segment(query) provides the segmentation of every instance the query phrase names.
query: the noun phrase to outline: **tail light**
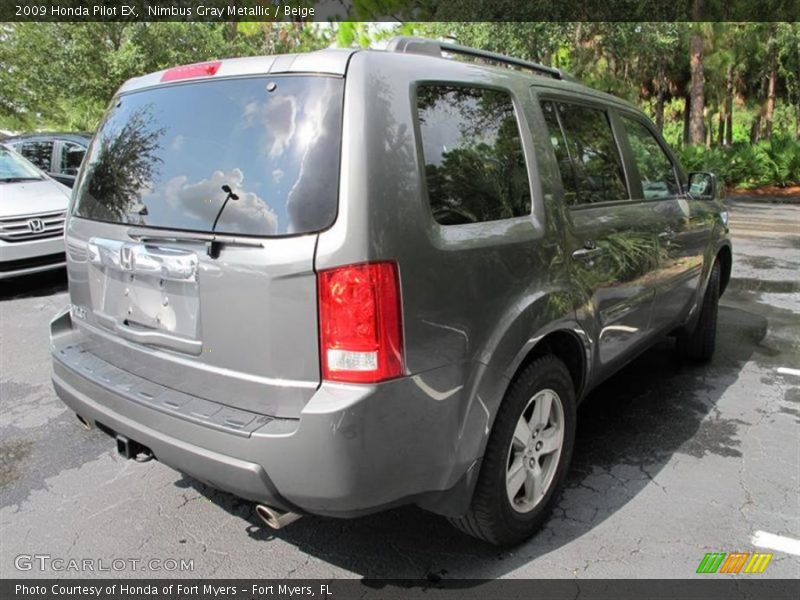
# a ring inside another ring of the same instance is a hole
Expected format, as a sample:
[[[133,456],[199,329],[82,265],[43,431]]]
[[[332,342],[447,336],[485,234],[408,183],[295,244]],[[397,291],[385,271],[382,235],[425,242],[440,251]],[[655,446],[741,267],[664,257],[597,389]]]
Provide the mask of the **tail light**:
[[[346,266],[322,271],[318,273],[318,295],[322,373],[323,379],[358,383],[377,382],[401,376],[404,371],[402,329],[402,313],[397,265],[393,262],[378,262]]]

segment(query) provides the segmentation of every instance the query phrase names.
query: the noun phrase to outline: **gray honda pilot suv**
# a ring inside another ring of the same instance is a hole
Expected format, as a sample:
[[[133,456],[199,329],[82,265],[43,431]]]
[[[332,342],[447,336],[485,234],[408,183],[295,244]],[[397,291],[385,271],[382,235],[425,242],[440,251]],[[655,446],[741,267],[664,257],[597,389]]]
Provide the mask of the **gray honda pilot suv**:
[[[126,458],[156,459],[204,482],[255,502],[260,518],[276,529],[304,514],[352,517],[411,502],[447,517],[465,532],[499,545],[520,542],[541,527],[564,482],[575,437],[577,405],[587,392],[665,335],[676,336],[678,350],[689,359],[710,360],[714,349],[718,299],[730,277],[732,257],[725,211],[712,173],[685,174],[658,132],[638,108],[609,95],[586,88],[556,69],[470,48],[415,38],[395,38],[386,51],[330,50],[306,54],[225,60],[174,68],[130,80],[118,91],[89,149],[77,183],[65,231],[71,304],[51,322],[54,389],[86,427],[96,427],[114,438]]]

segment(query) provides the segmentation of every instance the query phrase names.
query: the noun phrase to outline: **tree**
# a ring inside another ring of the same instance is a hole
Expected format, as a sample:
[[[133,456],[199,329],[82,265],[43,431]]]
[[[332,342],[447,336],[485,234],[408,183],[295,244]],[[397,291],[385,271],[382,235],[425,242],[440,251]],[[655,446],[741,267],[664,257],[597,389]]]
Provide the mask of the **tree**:
[[[767,101],[765,113],[765,119],[764,138],[769,140],[772,136],[772,132],[774,116],[778,73],[777,23],[771,23],[769,27],[769,35],[767,45],[769,71],[768,76],[768,86]]]
[[[794,107],[795,115],[795,138],[800,141],[800,23],[780,23],[777,30],[779,74],[783,77],[787,102]]]
[[[171,66],[220,58],[306,51],[330,46],[365,47],[396,33],[445,39],[535,61],[570,72],[589,86],[626,98],[648,112],[671,143],[698,146],[712,142],[726,152],[749,138],[755,144],[769,135],[778,144],[789,134],[800,140],[800,27],[797,23],[597,22],[404,22],[393,29],[360,21],[331,24],[296,22],[137,23],[0,23],[0,127],[18,130],[52,128],[94,130],[114,92],[125,79]],[[352,16],[376,14],[409,17],[405,0],[357,0]],[[466,0],[456,8],[427,0],[415,0],[416,14],[429,18],[444,15],[451,19],[462,11],[478,10],[479,0]],[[556,15],[562,4],[544,0],[529,8],[538,15]],[[483,9],[482,15],[497,16],[515,0],[502,0]],[[693,0],[687,5],[699,15],[704,5],[718,8],[718,0]],[[646,2],[637,4],[633,16],[647,14]]]
[[[705,79],[703,59],[704,43],[700,25],[696,23],[690,35],[690,56],[691,82],[689,96],[689,121],[690,143],[696,145],[703,144],[705,140],[704,120],[705,102]],[[693,11],[696,19],[701,14],[704,0],[694,0]]]
[[[0,24],[0,124],[15,129],[59,128],[90,131],[94,129],[114,92],[127,79],[172,66],[229,57],[313,50],[330,45],[332,38],[331,29],[312,23],[299,22],[279,23],[224,23],[152,22],[119,23],[109,22],[85,23],[61,23],[22,23]]]

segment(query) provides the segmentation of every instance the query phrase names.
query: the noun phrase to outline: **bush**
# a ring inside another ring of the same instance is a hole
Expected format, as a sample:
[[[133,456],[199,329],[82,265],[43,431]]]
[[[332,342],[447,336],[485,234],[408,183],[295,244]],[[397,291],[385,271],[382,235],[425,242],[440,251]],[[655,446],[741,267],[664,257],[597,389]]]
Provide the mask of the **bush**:
[[[762,157],[764,164],[764,173],[766,181],[782,187],[800,183],[800,141],[787,137],[775,137],[767,144],[759,144],[755,149]]]
[[[678,149],[678,155],[686,171],[713,171],[727,187],[754,187],[770,185],[784,187],[800,183],[800,142],[788,136],[780,136],[754,145],[742,142],[721,148],[707,148],[700,146],[689,146]]]

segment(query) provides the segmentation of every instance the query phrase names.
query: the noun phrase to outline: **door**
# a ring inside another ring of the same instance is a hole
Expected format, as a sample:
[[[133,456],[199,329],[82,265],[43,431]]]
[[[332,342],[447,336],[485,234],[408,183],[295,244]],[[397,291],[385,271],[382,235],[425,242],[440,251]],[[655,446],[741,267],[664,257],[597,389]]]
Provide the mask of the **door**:
[[[651,318],[655,293],[651,278],[657,262],[657,217],[647,204],[631,201],[624,163],[615,136],[611,115],[602,106],[581,104],[570,101],[555,100],[543,102],[542,107],[561,176],[567,213],[567,249],[571,256],[571,276],[578,298],[578,319],[595,342],[595,361],[597,377],[612,371],[648,339],[652,330]]]
[[[668,329],[683,319],[692,303],[700,283],[704,252],[709,242],[715,219],[715,214],[706,202],[689,200],[681,185],[676,167],[663,142],[643,117],[631,114],[621,114],[620,119],[625,131],[633,166],[632,181],[632,190],[634,197],[650,205],[658,220],[657,236],[659,263],[655,276],[656,292],[653,326],[657,329]]]
[[[295,419],[320,383],[315,256],[317,233],[331,225],[337,210],[339,158],[344,83],[341,78],[308,75],[225,78],[144,89],[117,97],[92,143],[74,197],[74,208],[66,230],[70,293],[79,350],[157,385],[217,403],[270,416]]]

